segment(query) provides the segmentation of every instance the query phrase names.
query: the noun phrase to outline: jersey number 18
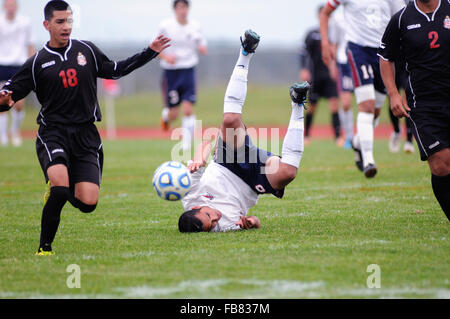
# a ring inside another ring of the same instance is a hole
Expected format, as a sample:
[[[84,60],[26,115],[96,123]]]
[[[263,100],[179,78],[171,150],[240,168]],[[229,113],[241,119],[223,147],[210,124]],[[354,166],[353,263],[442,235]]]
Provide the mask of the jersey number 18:
[[[66,89],[70,86],[70,87],[74,87],[78,85],[77,71],[74,69],[69,69],[66,71],[62,70],[59,74],[60,78],[61,77],[63,84]]]

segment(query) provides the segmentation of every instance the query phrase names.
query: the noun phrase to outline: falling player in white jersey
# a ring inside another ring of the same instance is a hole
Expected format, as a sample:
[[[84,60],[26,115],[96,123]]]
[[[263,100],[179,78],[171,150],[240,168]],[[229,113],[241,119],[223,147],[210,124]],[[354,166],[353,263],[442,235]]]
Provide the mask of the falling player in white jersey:
[[[292,113],[288,130],[285,137],[282,149],[282,158],[273,155],[267,151],[259,149],[252,144],[242,119],[242,112],[247,92],[247,78],[250,61],[259,43],[260,38],[254,31],[248,30],[241,39],[242,45],[237,63],[234,69],[225,95],[224,112],[222,127],[217,133],[219,135],[214,154],[214,160],[205,168],[212,146],[212,141],[204,141],[197,150],[193,162],[188,165],[193,177],[192,188],[189,193],[182,201],[185,211],[179,219],[179,232],[197,232],[206,231],[221,232],[244,229],[260,228],[260,220],[254,216],[247,216],[248,210],[256,204],[260,194],[272,194],[279,198],[283,197],[285,187],[295,179],[304,149],[304,117],[303,110],[310,84],[306,82],[294,84],[290,89],[292,104]]]
[[[17,13],[18,9],[18,5],[16,0],[3,0],[4,13],[0,14],[0,88],[17,73],[22,65],[30,56],[34,55],[34,51],[31,22],[28,18]],[[24,104],[24,99],[16,103],[11,113],[11,126],[10,130],[11,136],[11,142],[13,146],[19,146],[23,143],[20,133],[20,128],[25,115]],[[8,123],[9,121],[8,114],[0,114],[0,146],[7,146],[9,142],[8,131]]]
[[[386,97],[386,91],[381,77],[377,49],[380,45],[382,37],[391,17],[405,6],[403,0],[328,0],[328,5],[321,11],[320,21],[322,40],[322,57],[327,65],[332,58],[333,53],[329,42],[328,31],[329,18],[333,11],[341,4],[344,9],[345,19],[348,25],[346,36],[348,43],[347,55],[352,71],[353,80],[355,88],[355,94],[359,109],[357,120],[357,133],[353,139],[353,147],[355,151],[357,167],[362,171],[367,178],[375,177],[377,170],[373,154],[374,131],[381,108],[384,104]]]

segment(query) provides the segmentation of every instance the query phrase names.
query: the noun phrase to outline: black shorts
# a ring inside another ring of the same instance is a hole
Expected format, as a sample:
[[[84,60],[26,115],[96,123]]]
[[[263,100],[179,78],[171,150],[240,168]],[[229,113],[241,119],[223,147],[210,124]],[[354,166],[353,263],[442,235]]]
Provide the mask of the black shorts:
[[[96,126],[92,123],[80,125],[51,125],[45,126],[41,125],[38,131],[36,143],[36,149],[38,158],[47,182],[48,180],[47,169],[55,164],[63,164],[68,167],[70,187],[81,182],[88,182],[96,184],[100,186],[102,176],[103,164],[103,149],[101,139]]]
[[[312,82],[311,89],[309,95],[310,103],[316,104],[320,98],[338,98],[337,86],[336,82],[329,77],[322,77],[313,80]]]
[[[422,107],[412,108],[410,115],[412,126],[412,130],[415,136],[419,148],[422,161],[426,161],[430,156],[446,148],[450,148],[450,106],[435,106],[431,107]]]
[[[248,134],[246,136],[245,141],[245,145],[237,149],[232,149],[226,145],[222,138],[218,138],[216,149],[214,155],[214,161],[219,164],[228,169],[240,178],[258,194],[272,194],[278,198],[282,198],[284,194],[284,190],[275,190],[270,184],[266,176],[263,172],[263,169],[266,165],[267,160],[274,155],[267,151],[257,148],[252,142]]]

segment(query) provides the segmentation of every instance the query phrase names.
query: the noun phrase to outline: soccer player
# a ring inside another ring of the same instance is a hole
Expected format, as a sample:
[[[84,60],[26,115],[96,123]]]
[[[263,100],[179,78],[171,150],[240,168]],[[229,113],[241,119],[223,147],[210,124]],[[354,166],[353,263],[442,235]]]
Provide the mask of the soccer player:
[[[0,111],[7,111],[32,91],[36,93],[38,99],[42,106],[37,118],[39,126],[36,143],[37,155],[49,188],[45,196],[41,224],[41,234],[38,255],[52,255],[52,244],[60,222],[61,211],[67,201],[84,213],[94,212],[98,203],[103,164],[103,151],[101,139],[94,123],[102,119],[97,97],[97,78],[117,79],[128,74],[153,59],[163,50],[169,46],[170,39],[160,36],[143,51],[123,61],[112,61],[91,42],[71,39],[72,25],[72,10],[66,2],[61,0],[54,0],[47,3],[44,10],[45,16],[44,26],[50,35],[50,41],[24,64],[18,72],[5,86],[0,93]]]
[[[300,54],[300,63],[301,67],[300,76],[300,81],[307,81],[312,83],[309,98],[309,104],[305,120],[305,144],[308,145],[309,143],[310,130],[313,122],[313,117],[317,107],[317,104],[320,98],[327,98],[331,115],[331,120],[334,132],[335,140],[337,145],[341,146],[345,143],[341,136],[341,125],[339,117],[339,105],[336,81],[331,78],[329,67],[332,63],[325,65],[322,60],[321,53],[321,42],[320,33],[318,27],[307,32],[302,50]],[[319,11],[324,7],[319,7]]]
[[[351,66],[356,98],[359,110],[357,118],[357,133],[353,140],[353,147],[355,151],[355,161],[357,166],[367,178],[373,178],[377,173],[377,168],[373,154],[374,128],[381,109],[385,102],[386,92],[380,73],[377,52],[384,31],[392,15],[393,15],[405,6],[402,0],[328,0],[327,4],[322,11],[320,17],[320,27],[322,39],[322,58],[327,65],[332,58],[333,53],[330,46],[328,35],[328,26],[331,13],[341,4],[344,8],[345,18],[348,24],[346,35],[348,42],[348,59]]]
[[[185,211],[179,219],[179,231],[184,232],[200,232],[204,231],[223,232],[243,229],[260,228],[260,220],[254,216],[247,216],[248,210],[257,203],[258,196],[262,194],[272,194],[279,198],[283,197],[285,187],[295,179],[304,149],[303,144],[304,134],[303,109],[309,87],[307,82],[293,85],[290,90],[292,102],[292,113],[287,133],[282,148],[282,158],[255,147],[247,134],[245,125],[242,121],[242,112],[247,92],[247,78],[250,62],[259,43],[260,37],[254,32],[248,29],[242,39],[242,46],[225,95],[223,120],[216,146],[214,160],[205,168],[212,146],[211,141],[204,141],[197,150],[193,162],[187,165],[193,174],[193,181],[192,188],[189,193],[182,201]]]
[[[338,10],[334,12],[331,18],[329,28],[329,36],[330,42],[334,45],[333,50],[338,72],[337,78],[339,98],[341,106],[340,111],[340,121],[346,136],[345,141],[344,148],[351,149],[352,142],[354,134],[354,118],[352,106],[354,89],[351,71],[346,52],[347,48],[347,42],[345,34],[347,28],[347,24],[342,12]]]
[[[408,117],[412,122],[414,135],[418,144],[422,161],[428,161],[432,176],[432,187],[436,197],[448,219],[450,220],[450,78],[449,52],[450,48],[450,2],[437,0],[417,0],[407,5],[402,11],[392,17],[383,37],[379,53],[382,76],[390,98],[392,111],[396,117]],[[407,92],[408,103],[405,104],[395,84],[394,62],[400,55],[405,59],[408,76],[408,83]]]
[[[19,70],[21,65],[31,56],[35,53],[33,42],[31,23],[28,18],[17,13],[18,9],[18,5],[16,0],[3,0],[4,14],[0,15],[0,88]],[[10,130],[11,138],[11,144],[16,147],[22,145],[22,139],[20,133],[20,129],[25,115],[24,104],[24,99],[16,102],[15,108],[11,112],[11,126]],[[8,130],[8,114],[0,114],[0,146],[7,146],[9,143]]]
[[[196,92],[196,85],[195,68],[199,61],[198,52],[203,55],[207,55],[207,43],[201,32],[200,26],[198,22],[190,19],[188,21],[189,5],[189,0],[174,0],[173,5],[175,14],[175,18],[165,20],[160,24],[160,33],[172,39],[172,47],[160,55],[163,74],[162,89],[165,102],[165,107],[162,112],[161,126],[163,130],[168,130],[169,123],[177,119],[180,103],[184,115],[182,121],[183,136],[182,137],[182,146],[183,150],[190,150],[194,135],[196,118],[194,112],[194,105],[197,99]]]

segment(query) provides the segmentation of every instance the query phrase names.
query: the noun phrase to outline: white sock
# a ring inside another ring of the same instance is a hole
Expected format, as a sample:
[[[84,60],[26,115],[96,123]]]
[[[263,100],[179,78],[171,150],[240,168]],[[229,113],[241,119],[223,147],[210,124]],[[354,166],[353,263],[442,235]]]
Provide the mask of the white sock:
[[[350,109],[346,111],[343,111],[343,117],[344,129],[346,136],[347,139],[349,139],[353,138],[354,132],[354,125],[353,121],[354,121],[353,115],[353,111],[354,110]]]
[[[161,115],[164,122],[168,122],[169,118],[169,109],[168,107],[164,107],[162,111],[162,114]]]
[[[288,129],[283,143],[282,150],[282,157],[281,162],[298,168],[299,167],[304,149],[304,111],[303,107],[295,103],[292,103],[292,112],[290,121]]]
[[[20,112],[13,108],[11,111],[11,127],[10,129],[11,135],[18,134],[23,121],[25,116],[25,110],[20,111]]]
[[[359,112],[357,119],[357,129],[360,142],[361,149],[363,160],[363,164],[365,168],[369,163],[374,164],[375,162],[373,156],[374,129],[374,113]]]
[[[374,130],[379,124],[380,117],[378,115],[378,117],[374,119],[373,126],[374,124]]]
[[[9,117],[8,113],[5,112],[0,114],[0,139],[2,144],[8,141],[8,125]]]
[[[225,96],[224,109],[224,113],[233,113],[242,114],[242,109],[246,98],[247,92],[248,72],[250,61],[253,55],[254,54],[250,54],[245,57],[240,50],[239,57],[230,79],[226,92]]]
[[[190,149],[192,145],[192,141],[194,137],[195,127],[196,116],[194,115],[190,115],[192,116],[184,116],[182,120],[182,127],[183,131],[182,144],[183,150],[188,150]]]

